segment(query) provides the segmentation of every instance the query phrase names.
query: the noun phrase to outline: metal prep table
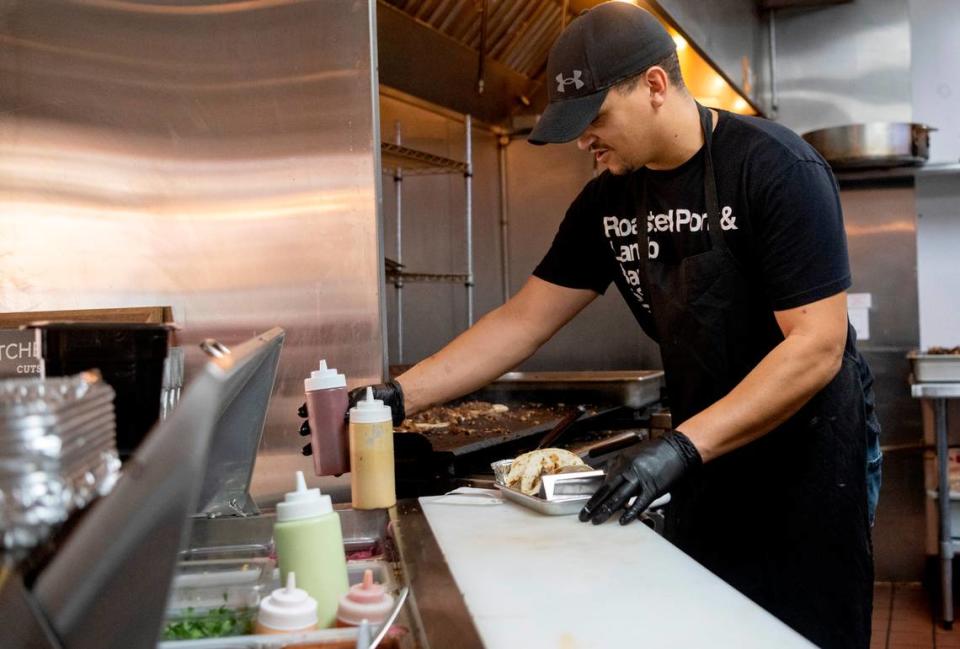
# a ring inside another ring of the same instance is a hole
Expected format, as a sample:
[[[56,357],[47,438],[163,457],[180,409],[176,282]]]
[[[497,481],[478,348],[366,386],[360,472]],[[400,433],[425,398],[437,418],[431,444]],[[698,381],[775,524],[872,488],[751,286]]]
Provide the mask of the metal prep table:
[[[950,494],[948,470],[948,427],[947,400],[960,398],[960,382],[916,382],[911,385],[912,397],[932,401],[934,412],[934,429],[936,446],[938,479],[938,504],[940,524],[939,544],[941,587],[941,598],[943,617],[943,624],[946,629],[951,629],[954,621],[952,587],[953,579],[952,563],[955,552],[953,543],[950,509]]]

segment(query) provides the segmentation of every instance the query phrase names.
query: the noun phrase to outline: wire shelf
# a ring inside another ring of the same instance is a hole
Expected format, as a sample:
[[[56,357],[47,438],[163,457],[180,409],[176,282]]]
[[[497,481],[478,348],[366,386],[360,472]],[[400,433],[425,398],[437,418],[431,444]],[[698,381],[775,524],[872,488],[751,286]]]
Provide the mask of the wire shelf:
[[[448,274],[426,273],[399,272],[387,270],[386,276],[387,280],[392,281],[403,280],[401,281],[415,283],[419,282],[430,283],[466,283],[470,276],[466,274]]]
[[[387,142],[382,142],[381,149],[381,161],[384,173],[393,174],[398,168],[406,175],[466,174],[468,170],[467,163]]]

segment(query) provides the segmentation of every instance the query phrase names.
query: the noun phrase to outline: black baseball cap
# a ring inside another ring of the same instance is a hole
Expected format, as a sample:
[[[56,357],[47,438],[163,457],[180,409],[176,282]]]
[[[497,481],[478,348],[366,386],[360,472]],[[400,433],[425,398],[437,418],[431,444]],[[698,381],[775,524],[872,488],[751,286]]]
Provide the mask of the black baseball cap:
[[[657,18],[647,11],[631,4],[613,1],[601,4],[579,16],[564,30],[550,51],[547,64],[548,105],[528,138],[531,144],[563,143],[577,138],[595,118],[610,88],[620,82],[643,71],[664,59],[677,49],[673,39]]]

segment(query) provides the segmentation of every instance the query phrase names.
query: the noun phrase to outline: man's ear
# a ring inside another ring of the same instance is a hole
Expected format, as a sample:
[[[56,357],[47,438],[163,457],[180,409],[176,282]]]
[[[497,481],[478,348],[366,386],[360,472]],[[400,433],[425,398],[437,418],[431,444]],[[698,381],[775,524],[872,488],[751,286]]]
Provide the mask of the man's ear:
[[[649,94],[652,105],[656,108],[662,106],[665,100],[665,96],[669,83],[666,71],[661,66],[651,66],[644,74],[644,78]]]

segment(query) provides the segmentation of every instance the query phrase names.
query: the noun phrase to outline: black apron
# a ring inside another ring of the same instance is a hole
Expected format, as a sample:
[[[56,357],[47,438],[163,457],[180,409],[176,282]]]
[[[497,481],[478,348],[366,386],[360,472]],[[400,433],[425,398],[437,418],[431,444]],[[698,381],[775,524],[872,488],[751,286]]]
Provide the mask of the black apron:
[[[869,647],[873,585],[873,562],[867,509],[864,399],[856,358],[846,352],[838,375],[787,422],[759,439],[710,462],[674,488],[666,528],[667,536],[686,553],[820,647],[865,648]],[[710,249],[673,263],[647,259],[644,280],[653,313],[643,327],[659,342],[666,376],[669,405],[676,426],[729,393],[783,338],[772,311],[753,298],[757,292],[730,252],[721,231],[721,214],[711,151],[712,123],[710,111],[698,105],[704,137],[704,182]],[[640,251],[648,250],[647,230],[640,218]]]

